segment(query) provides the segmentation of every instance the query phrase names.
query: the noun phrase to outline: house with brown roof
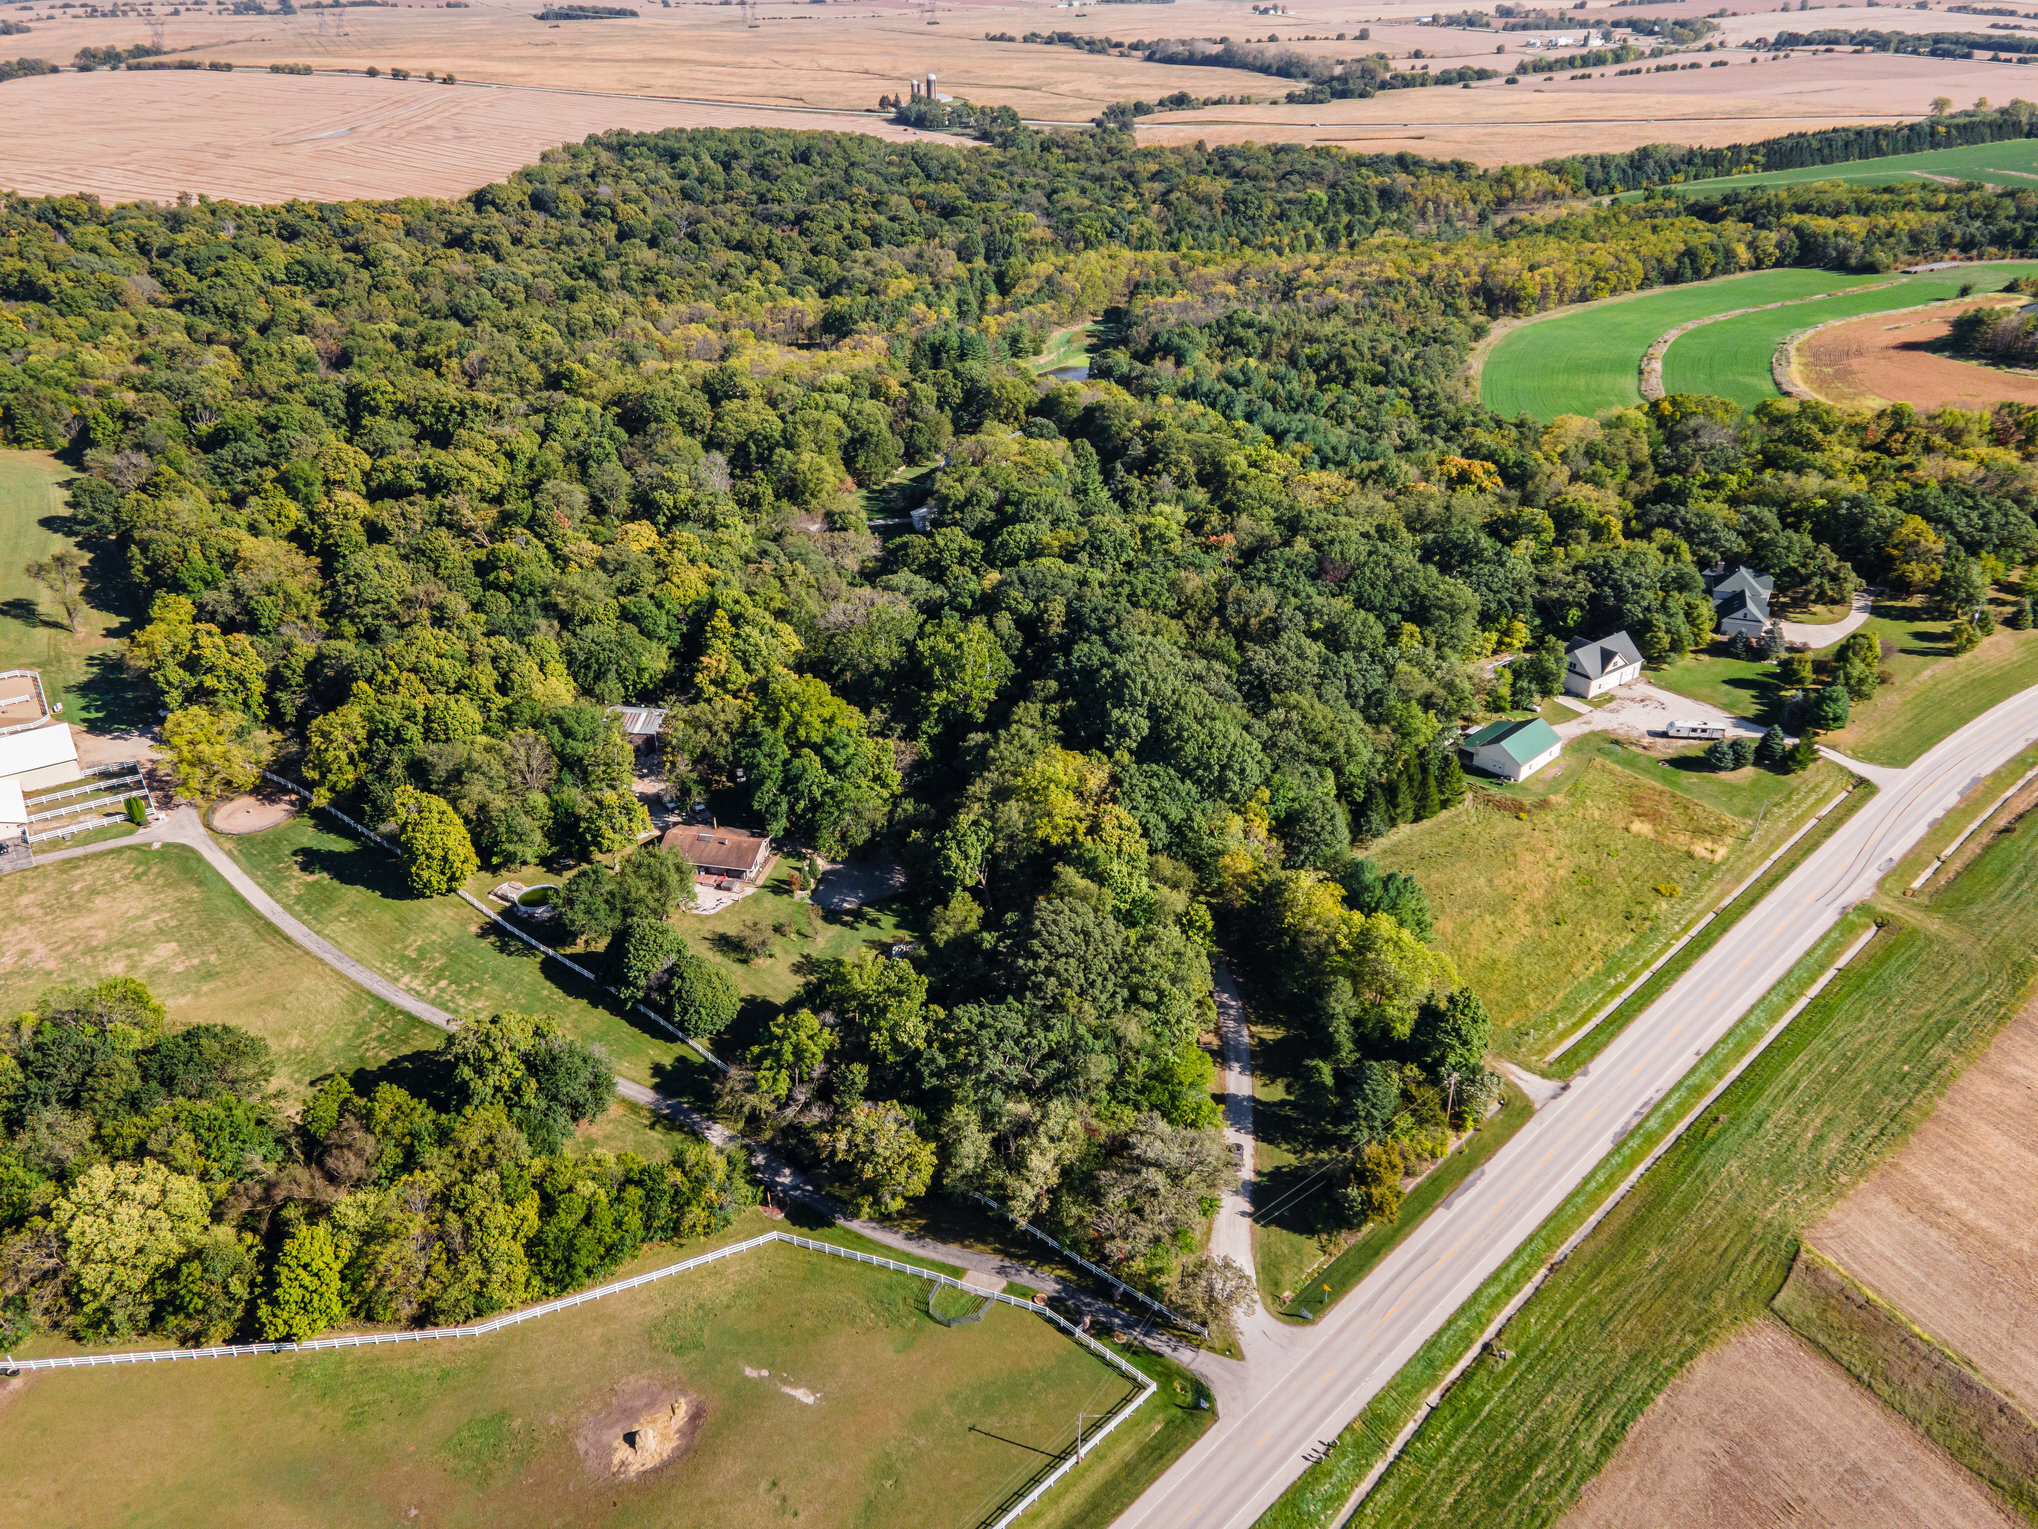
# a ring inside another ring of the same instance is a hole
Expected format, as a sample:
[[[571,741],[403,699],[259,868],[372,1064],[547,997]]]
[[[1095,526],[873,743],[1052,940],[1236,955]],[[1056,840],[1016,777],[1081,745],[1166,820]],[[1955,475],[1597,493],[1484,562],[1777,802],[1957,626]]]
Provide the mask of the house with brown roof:
[[[722,829],[715,825],[682,824],[669,829],[661,839],[661,847],[679,854],[691,862],[701,874],[757,884],[771,863],[771,841],[768,835],[737,829]]]

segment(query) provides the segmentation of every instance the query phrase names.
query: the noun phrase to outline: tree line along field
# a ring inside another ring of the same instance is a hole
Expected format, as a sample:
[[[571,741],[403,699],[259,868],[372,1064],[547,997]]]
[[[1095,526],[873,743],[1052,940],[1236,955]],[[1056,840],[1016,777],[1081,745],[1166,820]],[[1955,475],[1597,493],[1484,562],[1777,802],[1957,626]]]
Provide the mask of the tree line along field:
[[[451,1525],[801,1524],[974,1529],[1073,1443],[1077,1413],[1107,1414],[1135,1394],[1130,1382],[1041,1317],[995,1305],[981,1322],[948,1328],[928,1316],[926,1281],[776,1244],[481,1339],[219,1362],[40,1374],[0,1392],[11,1463],[0,1486],[0,1516],[18,1522],[382,1525],[407,1521]],[[1163,1362],[1160,1390],[1065,1487],[1081,1499],[1102,1472],[1124,1468],[1148,1437],[1201,1425],[1193,1383]],[[608,1466],[617,1437],[641,1415],[684,1395],[698,1413],[697,1431],[672,1461],[635,1480],[616,1480]],[[754,1235],[768,1224],[753,1213],[721,1240]]]
[[[1608,300],[1511,328],[1487,351],[1479,370],[1480,401],[1499,414],[1523,413],[1546,422],[1562,414],[1591,415],[1603,409],[1641,403],[1641,362],[1652,345],[1671,330],[1719,314],[1735,314],[1688,330],[1670,344],[1662,362],[1665,393],[1700,393],[1726,397],[1747,407],[1780,395],[1771,370],[1776,349],[1789,334],[1835,319],[1906,308],[1956,296],[1964,284],[1986,293],[2038,270],[2038,262],[2002,261],[1910,276],[1787,269],[1731,277]]]
[[[1670,189],[1681,195],[1717,196],[1760,187],[1794,186],[1833,182],[1854,186],[1880,185],[1908,180],[1984,182],[2015,190],[2038,179],[2038,138],[1972,145],[1821,166],[1711,178],[1673,183]]]
[[[1902,901],[1886,885],[1874,912],[1890,922],[1882,934],[1781,1036],[1546,1283],[1499,1339],[1508,1358],[1483,1357],[1448,1395],[1352,1520],[1359,1525],[1488,1520],[1532,1527],[1558,1522],[1650,1403],[1687,1365],[1763,1314],[1790,1267],[1798,1239],[1926,1117],[1947,1085],[1980,1054],[2029,993],[2038,928],[2038,852],[2028,829],[2000,836],[1924,910]],[[1808,978],[1866,925],[1852,919],[1799,972]],[[1779,989],[1753,1020],[1769,1024],[1790,995]]]

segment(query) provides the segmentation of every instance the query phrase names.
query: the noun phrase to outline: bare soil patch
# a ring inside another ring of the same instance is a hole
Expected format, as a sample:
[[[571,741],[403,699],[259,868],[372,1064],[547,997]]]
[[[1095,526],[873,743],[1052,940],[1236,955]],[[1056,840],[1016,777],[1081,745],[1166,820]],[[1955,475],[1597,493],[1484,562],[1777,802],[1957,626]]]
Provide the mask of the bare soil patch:
[[[1842,1369],[1778,1324],[1763,1320],[1692,1365],[1646,1412],[1564,1521],[1564,1529],[1766,1529],[1779,1524],[1847,1529],[2001,1529],[2016,1522],[1969,1474],[1854,1382]]]
[[[219,804],[214,811],[210,826],[217,832],[235,835],[253,834],[287,821],[300,811],[301,801],[293,794],[277,790],[257,794],[241,796]]]
[[[574,1435],[575,1446],[589,1473],[601,1481],[636,1480],[684,1456],[695,1442],[706,1415],[702,1399],[666,1377],[640,1376],[617,1383]]]
[[[1812,1230],[1805,1239],[1974,1366],[1982,1376],[2028,1409],[2038,1409],[2038,1005],[2005,1027],[1985,1054],[1956,1081],[1940,1105],[1909,1142]]]
[[[1962,360],[1941,352],[1956,316],[1970,308],[2015,305],[2017,298],[1992,297],[1936,307],[1930,312],[1872,315],[1819,330],[1798,343],[1795,364],[1797,379],[1819,396],[1844,406],[1877,406],[1889,402],[1908,402],[1920,408],[1985,408],[2000,401],[2038,403],[2038,375],[2002,370]]]

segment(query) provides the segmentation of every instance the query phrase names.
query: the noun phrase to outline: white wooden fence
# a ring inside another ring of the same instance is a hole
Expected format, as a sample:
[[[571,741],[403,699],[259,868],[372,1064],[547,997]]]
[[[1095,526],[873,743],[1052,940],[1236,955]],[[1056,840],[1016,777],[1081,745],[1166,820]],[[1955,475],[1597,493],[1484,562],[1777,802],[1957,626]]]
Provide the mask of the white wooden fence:
[[[620,998],[615,989],[602,981],[593,973],[498,914],[461,888],[457,894],[478,911],[543,955],[558,962],[599,989]],[[264,777],[304,798],[308,803],[338,819],[356,832],[401,858],[402,853],[399,847],[332,806],[316,802],[311,791],[300,784],[263,769]],[[716,1069],[726,1073],[729,1067],[703,1044],[686,1035],[663,1016],[642,1003],[634,1006],[635,1010],[693,1049]]]
[[[1065,1257],[1122,1292],[1136,1298],[1171,1323],[1204,1337],[1208,1337],[1208,1329],[1175,1313],[1153,1297],[1121,1280],[1065,1246],[1049,1234],[1036,1227],[990,1197],[974,1191],[966,1191],[971,1196],[1005,1216],[1020,1229],[1053,1247]]]
[[[480,1337],[609,1296],[619,1294],[777,1242],[923,1279],[1026,1311],[1045,1318],[1131,1381],[1137,1393],[1112,1411],[1089,1437],[1082,1440],[985,1529],[1007,1529],[1158,1390],[1157,1382],[1045,1305],[1001,1292],[986,1292],[940,1272],[877,1255],[780,1231],[773,1231],[660,1268],[471,1325],[312,1339],[197,1348],[89,1354],[18,1360],[8,1356],[0,1372],[18,1373],[259,1356],[280,1353],[305,1353],[396,1344]]]

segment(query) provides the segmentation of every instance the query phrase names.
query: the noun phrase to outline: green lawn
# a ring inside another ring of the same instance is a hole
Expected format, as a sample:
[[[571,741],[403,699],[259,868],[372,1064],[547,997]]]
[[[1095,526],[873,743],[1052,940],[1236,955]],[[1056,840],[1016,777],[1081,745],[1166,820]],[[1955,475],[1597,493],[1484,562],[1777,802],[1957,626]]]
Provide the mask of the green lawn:
[[[1788,1271],[1798,1235],[1902,1140],[2024,999],[2032,977],[2038,937],[2038,846],[2028,828],[1998,841],[1928,907],[1880,898],[1894,924],[1775,1044],[1557,1272],[1505,1332],[1508,1361],[1480,1360],[1451,1392],[1353,1520],[1354,1524],[1504,1523],[1525,1528],[1559,1522],[1580,1489],[1617,1449],[1628,1427],[1685,1365],[1764,1312]]]
[[[1920,275],[1880,289],[1742,315],[1687,332],[1670,345],[1664,359],[1664,386],[1668,393],[1712,394],[1749,407],[1782,394],[1774,383],[1772,361],[1777,348],[1790,333],[1834,320],[1907,308],[1956,296],[1963,285],[1973,283],[1978,291],[1998,291],[2013,279],[2038,273],[2038,262],[2014,262]]]
[[[2016,632],[2001,628],[1971,653],[1956,656],[1943,644],[1944,622],[1876,618],[1869,627],[1896,642],[1900,650],[1889,662],[1898,679],[1854,711],[1849,727],[1824,739],[1831,747],[1870,763],[1897,766],[1909,764],[1961,726],[2011,696],[2038,683],[2038,632]]]
[[[1679,324],[1715,313],[1864,285],[1876,279],[1871,275],[1804,269],[1780,269],[1661,289],[1593,304],[1569,313],[1527,323],[1503,336],[1488,354],[1480,371],[1481,397],[1486,406],[1507,417],[1524,413],[1546,422],[1561,414],[1591,415],[1603,409],[1640,403],[1639,368],[1644,352],[1663,333]]]
[[[1131,1382],[1042,1318],[999,1305],[979,1323],[947,1329],[928,1317],[926,1282],[779,1244],[481,1339],[185,1366],[77,1372],[37,1379],[7,1400],[8,1469],[0,1480],[0,1520],[37,1524],[394,1525],[764,1526],[782,1524],[973,1529],[1072,1444],[1078,1413],[1103,1413],[1135,1394]],[[632,1483],[609,1478],[607,1452],[644,1407],[682,1391],[700,1400],[703,1420],[690,1452]],[[1194,1434],[1167,1414],[1190,1412],[1195,1400],[1177,1372],[1125,1427],[1117,1462],[1137,1487],[1142,1450],[1173,1453]],[[1099,1458],[1069,1485],[1109,1492]],[[118,1461],[118,1468],[78,1470],[80,1460]],[[642,1388],[625,1413],[614,1404],[631,1387]],[[693,1250],[658,1249],[657,1264]]]
[[[2038,632],[2015,632],[2001,627],[1970,654],[1955,655],[1946,642],[1947,624],[1904,602],[1885,602],[1861,629],[1894,648],[1883,659],[1894,679],[1866,701],[1854,704],[1850,726],[1821,740],[1840,752],[1872,764],[1904,767],[1968,721],[2038,681]],[[1764,725],[1784,720],[1776,668],[1760,661],[1735,661],[1716,646],[1709,654],[1693,654],[1649,676],[1659,687],[1724,708]]]
[[[1764,857],[1839,787],[1840,771],[1828,764],[1797,778],[1753,770],[1720,777],[1677,759],[1667,766],[1597,734],[1569,742],[1562,759],[1518,788],[1482,783],[1464,806],[1423,823],[1398,829],[1368,851],[1385,866],[1416,875],[1437,914],[1438,942],[1494,1015],[1494,1051],[1536,1071],[1549,1045],[1589,1015],[1720,894]]]
[[[1839,164],[1690,181],[1668,188],[1682,194],[1711,195],[1755,187],[1840,182],[1857,186],[1919,181],[1927,176],[1985,179],[2009,189],[2022,189],[2038,171],[2038,140],[2024,139],[1930,151]]]
[[[505,1010],[552,1014],[569,1033],[604,1046],[621,1075],[685,1097],[701,1095],[707,1068],[694,1053],[643,1016],[625,1016],[614,1001],[555,962],[549,962],[455,897],[420,899],[407,893],[398,860],[384,850],[328,829],[310,813],[250,836],[216,836],[221,844],[259,884],[299,919],[351,956],[414,994],[459,1016]]]
[[[19,1012],[45,987],[62,982],[90,983],[115,974],[140,978],[165,1002],[173,1026],[205,1021],[235,1024],[266,1037],[276,1049],[279,1081],[298,1095],[309,1080],[334,1070],[373,1068],[405,1053],[437,1048],[442,1033],[379,1000],[292,943],[252,910],[192,849],[174,846],[121,848],[0,877],[0,922],[10,931],[0,971],[0,1010]]]
[[[52,600],[23,572],[26,564],[74,544],[61,528],[70,514],[60,485],[72,474],[47,453],[0,450],[0,668],[37,668],[51,704],[63,704],[67,721],[129,725],[137,721],[112,637],[121,618],[95,607],[85,614],[82,633],[73,636]],[[87,592],[100,602],[109,598],[88,573]]]

